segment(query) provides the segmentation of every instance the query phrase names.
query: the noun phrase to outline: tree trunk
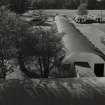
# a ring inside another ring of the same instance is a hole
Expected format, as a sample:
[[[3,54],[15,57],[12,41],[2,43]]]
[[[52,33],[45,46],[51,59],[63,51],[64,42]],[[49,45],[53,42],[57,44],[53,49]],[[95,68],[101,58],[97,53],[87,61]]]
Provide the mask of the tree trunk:
[[[43,69],[41,61],[41,57],[39,57],[39,61],[40,69],[41,77],[43,77],[43,70],[42,67]]]
[[[28,71],[24,64],[24,60],[21,54],[18,55],[18,60],[20,68],[20,69],[24,74],[30,78],[40,78],[40,76],[34,72],[32,72]]]
[[[1,71],[2,75],[1,73],[1,79],[2,77],[5,81],[6,75],[6,68],[4,62],[4,55],[2,53],[1,58]]]
[[[48,78],[49,74],[49,57],[43,57],[43,61],[44,73],[44,78]]]

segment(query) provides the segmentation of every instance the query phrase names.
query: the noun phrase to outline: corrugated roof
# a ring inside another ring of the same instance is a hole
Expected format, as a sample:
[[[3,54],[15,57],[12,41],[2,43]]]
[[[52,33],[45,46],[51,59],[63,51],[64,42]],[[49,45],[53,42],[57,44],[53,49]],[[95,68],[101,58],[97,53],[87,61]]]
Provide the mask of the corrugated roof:
[[[93,61],[92,57],[93,58],[93,57],[89,56],[90,53],[94,58],[97,58],[98,60],[96,61],[103,61],[103,59],[99,56],[100,57],[96,57],[98,53],[97,50],[96,52],[94,47],[85,36],[82,35],[82,33],[80,33],[80,31],[76,29],[74,25],[71,23],[69,23],[69,22],[65,17],[61,16],[56,16],[55,19],[57,25],[58,31],[59,32],[64,32],[65,34],[65,35],[62,40],[65,46],[66,55],[65,59],[70,59],[71,56],[72,60],[80,60]],[[95,60],[97,59],[94,59],[94,61]],[[87,54],[88,53],[88,56]]]

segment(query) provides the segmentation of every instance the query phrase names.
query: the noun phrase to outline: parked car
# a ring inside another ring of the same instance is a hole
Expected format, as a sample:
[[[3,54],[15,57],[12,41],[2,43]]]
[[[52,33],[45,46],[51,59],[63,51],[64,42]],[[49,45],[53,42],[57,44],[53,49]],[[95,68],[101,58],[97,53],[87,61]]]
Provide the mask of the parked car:
[[[81,16],[79,15],[75,15],[77,16],[73,16],[73,20],[77,23],[82,24],[86,24],[99,23],[105,23],[105,18],[104,18],[100,16],[86,15]]]

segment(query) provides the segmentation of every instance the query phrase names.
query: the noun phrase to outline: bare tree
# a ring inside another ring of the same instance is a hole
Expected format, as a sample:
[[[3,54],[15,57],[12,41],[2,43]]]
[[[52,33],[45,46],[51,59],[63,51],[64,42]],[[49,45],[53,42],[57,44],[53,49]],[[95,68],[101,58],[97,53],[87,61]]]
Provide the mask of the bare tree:
[[[54,68],[55,64],[54,66],[55,59],[57,59],[58,55],[62,50],[61,38],[59,37],[57,37],[57,36],[52,30],[46,31],[42,28],[41,28],[34,30],[33,35],[32,34],[30,35],[25,39],[23,41],[21,44],[21,49],[23,56],[27,58],[27,57],[32,56],[30,57],[35,57],[34,61],[35,59],[37,62],[37,64],[39,68],[37,68],[40,72],[40,77],[47,78],[48,78],[50,71]],[[30,51],[28,52],[25,51]]]

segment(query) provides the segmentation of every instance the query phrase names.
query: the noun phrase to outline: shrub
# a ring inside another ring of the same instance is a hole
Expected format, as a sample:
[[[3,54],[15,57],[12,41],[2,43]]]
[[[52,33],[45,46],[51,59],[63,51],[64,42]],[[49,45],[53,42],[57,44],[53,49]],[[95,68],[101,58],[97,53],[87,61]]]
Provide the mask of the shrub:
[[[78,13],[77,11],[78,15],[88,15],[87,4],[85,3],[84,3],[80,4],[80,6],[78,8]]]

